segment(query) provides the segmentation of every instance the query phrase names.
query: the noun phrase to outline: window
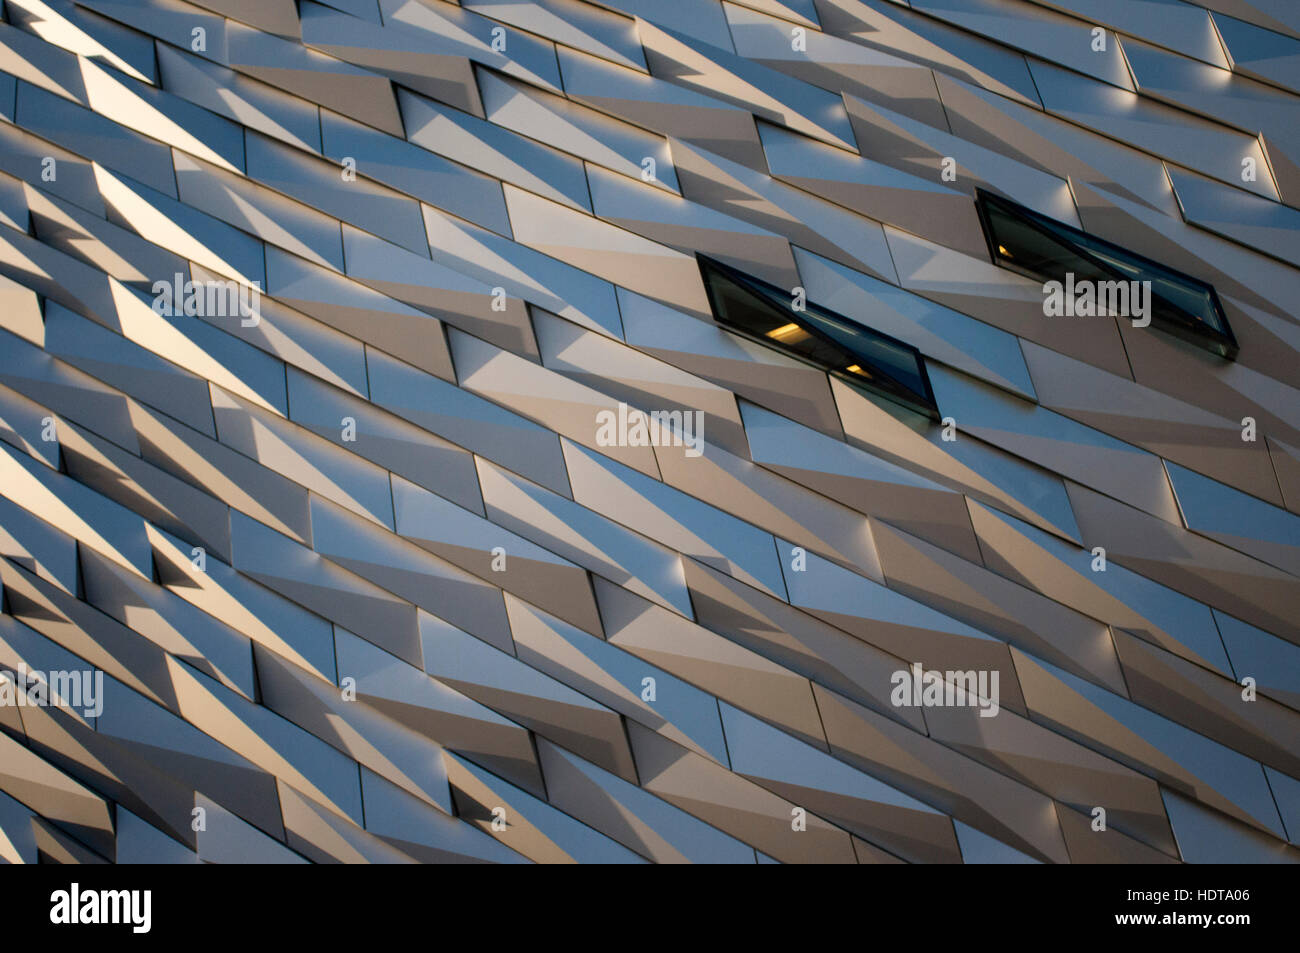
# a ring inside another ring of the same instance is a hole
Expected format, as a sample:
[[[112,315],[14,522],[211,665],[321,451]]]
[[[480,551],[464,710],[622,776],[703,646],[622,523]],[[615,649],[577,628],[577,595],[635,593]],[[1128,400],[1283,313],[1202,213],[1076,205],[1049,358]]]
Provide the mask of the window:
[[[804,310],[794,310],[792,294],[700,254],[698,260],[715,319],[722,325],[822,368],[933,419],[938,419],[937,408],[921,354],[913,347],[807,301]]]
[[[1225,358],[1234,359],[1239,349],[1213,286],[981,189],[976,203],[994,263],[1034,279],[1065,281],[1067,273],[1073,273],[1075,282],[1151,282],[1150,311],[1151,324]]]

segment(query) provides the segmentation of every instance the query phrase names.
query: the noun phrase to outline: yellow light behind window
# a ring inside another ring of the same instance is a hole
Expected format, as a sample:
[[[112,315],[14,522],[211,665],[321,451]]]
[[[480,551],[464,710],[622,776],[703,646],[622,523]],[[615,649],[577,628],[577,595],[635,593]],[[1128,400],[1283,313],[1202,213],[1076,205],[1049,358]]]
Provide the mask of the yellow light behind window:
[[[802,328],[796,323],[789,323],[767,332],[766,336],[773,339],[784,343],[797,338],[805,334]]]

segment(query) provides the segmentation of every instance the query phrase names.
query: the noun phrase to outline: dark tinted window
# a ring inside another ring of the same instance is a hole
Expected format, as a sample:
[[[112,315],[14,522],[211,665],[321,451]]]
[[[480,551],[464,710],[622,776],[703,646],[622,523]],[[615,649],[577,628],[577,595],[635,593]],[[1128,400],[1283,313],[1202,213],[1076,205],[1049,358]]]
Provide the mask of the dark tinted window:
[[[977,204],[993,260],[1000,265],[1037,279],[1064,281],[1067,273],[1073,273],[1077,282],[1138,281],[1151,283],[1151,320],[1153,325],[1229,359],[1236,356],[1238,346],[1216,294],[1211,285],[993,194],[979,190]]]
[[[698,258],[715,318],[719,323],[838,374],[874,392],[936,419],[938,414],[922,358],[916,348],[807,301],[804,311],[795,311],[790,293],[704,256]]]

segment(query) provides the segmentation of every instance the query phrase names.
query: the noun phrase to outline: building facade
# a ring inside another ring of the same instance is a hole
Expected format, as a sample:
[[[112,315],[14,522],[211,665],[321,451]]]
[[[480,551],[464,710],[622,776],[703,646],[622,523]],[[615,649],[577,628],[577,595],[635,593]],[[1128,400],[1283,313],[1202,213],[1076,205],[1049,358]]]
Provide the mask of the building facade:
[[[1300,853],[1300,6],[1279,0],[5,0],[0,47],[0,857],[15,862],[1057,863],[1296,862]]]

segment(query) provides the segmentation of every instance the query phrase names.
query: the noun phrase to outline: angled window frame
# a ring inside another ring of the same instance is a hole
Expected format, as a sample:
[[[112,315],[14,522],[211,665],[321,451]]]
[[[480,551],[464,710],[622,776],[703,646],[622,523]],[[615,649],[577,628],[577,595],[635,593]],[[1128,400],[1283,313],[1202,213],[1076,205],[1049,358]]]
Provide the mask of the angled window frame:
[[[1155,291],[1154,283],[1151,292],[1151,323],[1162,330],[1228,360],[1236,359],[1239,347],[1215,289],[1211,284],[1048,216],[982,188],[977,188],[976,205],[991,260],[997,266],[1039,281],[1065,281],[1066,267],[1058,273],[1036,270],[1019,264],[1001,250],[1007,246],[1000,241],[990,217],[990,208],[1012,217],[1056,245],[1065,247],[1090,267],[1116,281],[1144,280],[1124,273],[1104,259],[1098,251],[1109,253],[1112,258],[1123,261],[1140,272],[1173,283],[1181,284],[1206,296],[1218,328]]]
[[[937,422],[940,416],[923,355],[912,345],[805,299],[805,312],[796,311],[792,306],[791,293],[697,251],[696,259],[715,322],[721,327],[839,378]],[[727,310],[719,299],[720,291],[712,275],[718,275],[755,298],[774,315],[780,315],[788,325],[796,325],[810,344],[804,347],[789,345],[754,326],[747,326],[728,317]],[[823,329],[837,326],[844,329],[846,336],[858,337],[878,347],[893,350],[914,363],[919,388],[908,384],[865,350],[857,349]],[[811,311],[815,318],[805,317]]]

